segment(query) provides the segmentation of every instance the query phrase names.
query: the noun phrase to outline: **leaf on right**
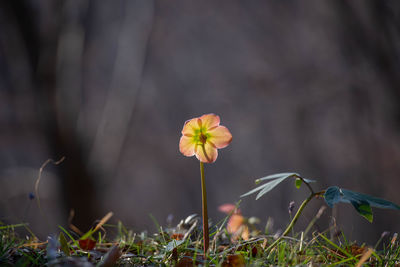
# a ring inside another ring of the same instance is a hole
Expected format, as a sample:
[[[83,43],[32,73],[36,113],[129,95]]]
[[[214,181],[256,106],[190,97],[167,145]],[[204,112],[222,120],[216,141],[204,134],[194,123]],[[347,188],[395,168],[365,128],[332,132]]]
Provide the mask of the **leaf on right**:
[[[392,202],[379,198],[365,194],[360,193],[352,191],[346,189],[342,189],[336,186],[330,186],[325,192],[324,197],[327,204],[332,208],[335,204],[340,203],[347,203],[352,204],[358,213],[365,218],[370,222],[374,221],[371,207],[375,207],[379,208],[400,210],[400,206]]]

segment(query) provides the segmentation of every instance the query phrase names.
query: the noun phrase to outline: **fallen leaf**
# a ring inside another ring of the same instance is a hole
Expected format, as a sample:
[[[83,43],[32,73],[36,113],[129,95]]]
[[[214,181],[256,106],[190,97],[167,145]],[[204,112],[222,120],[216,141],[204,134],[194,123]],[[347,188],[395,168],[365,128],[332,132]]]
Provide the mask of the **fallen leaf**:
[[[171,239],[179,240],[182,240],[184,236],[183,234],[179,233],[173,233],[175,234],[171,234],[170,238],[171,236]]]
[[[190,257],[184,256],[184,257],[180,259],[176,265],[176,267],[186,267],[190,266],[190,267],[194,266],[193,261]]]
[[[226,260],[223,262],[221,266],[224,267],[244,267],[245,265],[245,261],[243,256],[239,254],[240,255],[228,255]]]
[[[95,245],[96,245],[96,241],[93,240],[89,238],[85,239],[83,239],[79,240],[79,245],[81,249],[86,250],[90,250],[94,249]]]

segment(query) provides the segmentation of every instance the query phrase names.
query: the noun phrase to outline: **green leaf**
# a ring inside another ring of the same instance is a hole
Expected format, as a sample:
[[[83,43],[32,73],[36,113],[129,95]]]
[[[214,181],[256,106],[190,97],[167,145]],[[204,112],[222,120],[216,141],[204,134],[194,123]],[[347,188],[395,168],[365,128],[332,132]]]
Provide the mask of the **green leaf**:
[[[302,182],[302,180],[298,178],[297,178],[295,180],[295,185],[298,190],[301,186]]]
[[[82,236],[81,235],[80,240],[84,240],[89,238],[93,239],[92,234],[93,236],[94,231],[95,232],[93,228],[92,228]]]
[[[328,205],[332,208],[334,204],[342,202],[343,203],[351,203],[358,213],[372,223],[373,218],[372,211],[371,207],[400,210],[400,206],[394,203],[387,200],[356,192],[345,189],[341,189],[336,186],[332,186],[327,189],[324,195],[325,200]]]
[[[341,202],[349,203],[350,202],[342,198],[343,194],[338,186],[330,186],[325,192],[324,197],[326,202],[329,207],[333,208],[334,204]]]
[[[166,251],[168,252],[172,251],[172,250],[180,245],[186,241],[184,240],[173,240],[169,242],[166,246]]]
[[[265,186],[265,184],[262,185],[257,187],[246,193],[241,195],[240,197],[244,197],[252,194],[263,189]]]
[[[400,210],[400,206],[392,202],[379,198],[365,194],[363,194],[344,189],[342,189],[344,195],[348,200],[353,199],[359,201],[364,201],[368,202],[370,206],[379,208],[390,209]]]
[[[79,247],[79,244],[66,229],[59,225],[58,227],[71,239],[75,246]],[[76,251],[72,248],[74,247],[71,247],[74,252]]]
[[[287,172],[288,173],[280,173],[267,176],[256,180],[256,184],[257,184],[262,181],[269,180],[273,180],[259,186],[244,194],[239,197],[244,197],[255,193],[259,191],[259,192],[256,197],[256,200],[270,191],[274,188],[280,183],[282,182],[288,178],[296,178],[300,180],[301,182],[300,175],[298,175],[300,174]],[[304,181],[308,183],[315,182],[314,180],[305,179],[303,178]]]
[[[268,192],[275,187],[281,182],[290,177],[291,177],[291,174],[287,175],[289,176],[284,176],[280,178],[271,178],[275,180],[273,180],[257,187],[254,189],[240,196],[243,197],[244,197],[252,194],[258,192],[256,191],[260,191],[256,199],[257,199],[263,195]],[[260,179],[257,180],[260,180],[268,177],[268,176]],[[266,178],[265,180],[267,180]]]
[[[60,232],[59,237],[60,249],[64,252],[66,256],[70,256],[70,251],[68,243],[65,236],[62,232]]]
[[[265,184],[263,186],[262,190],[257,194],[256,199],[257,200],[262,196],[269,192],[270,191],[274,188],[280,183],[284,181],[284,180],[288,178],[289,177],[281,177],[283,178],[279,178]]]
[[[291,176],[300,176],[299,174],[295,173],[291,173],[287,172],[289,173],[279,173],[271,175],[265,176],[267,177],[260,178],[256,180],[256,184],[262,181],[267,180],[275,179],[285,177],[287,178]]]
[[[371,207],[368,202],[364,201],[363,201],[359,203],[355,201],[351,201],[351,203],[358,213],[365,218],[366,218],[371,224],[373,220],[373,216]]]

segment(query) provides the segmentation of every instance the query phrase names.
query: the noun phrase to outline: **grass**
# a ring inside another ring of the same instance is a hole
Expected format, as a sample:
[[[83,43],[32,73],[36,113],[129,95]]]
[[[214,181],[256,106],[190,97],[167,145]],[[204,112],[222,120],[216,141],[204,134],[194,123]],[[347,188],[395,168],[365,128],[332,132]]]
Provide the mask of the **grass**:
[[[0,266],[61,266],[65,265],[80,266],[186,266],[198,265],[221,266],[300,266],[304,265],[321,266],[357,266],[360,262],[367,266],[400,266],[400,245],[396,234],[380,239],[378,249],[348,241],[344,234],[332,239],[324,232],[320,233],[314,232],[306,237],[303,232],[295,233],[293,237],[283,237],[275,247],[268,252],[266,248],[277,240],[277,236],[263,233],[247,222],[242,226],[248,226],[251,232],[246,241],[236,235],[235,240],[227,230],[226,225],[230,223],[228,217],[210,228],[210,247],[209,254],[204,258],[202,247],[202,232],[200,218],[193,216],[188,218],[175,227],[168,228],[158,225],[159,232],[150,235],[146,232],[135,233],[120,222],[116,224],[106,224],[104,219],[98,231],[91,230],[90,235],[85,235],[93,241],[94,246],[90,248],[71,230],[61,227],[59,233],[43,241],[38,240],[25,224],[11,225],[0,224]],[[26,234],[26,238],[22,238],[16,233],[16,229]]]
[[[271,220],[268,220],[264,230],[260,230],[258,218],[246,218],[242,216],[239,207],[240,200],[236,205],[230,204],[220,206],[220,210],[228,215],[221,221],[209,227],[210,246],[207,255],[203,250],[203,235],[202,222],[198,216],[192,214],[174,227],[160,225],[154,217],[150,215],[158,232],[149,235],[146,231],[137,233],[127,227],[120,222],[116,224],[106,224],[113,215],[110,211],[91,229],[84,234],[72,224],[67,227],[59,226],[58,233],[51,234],[46,240],[39,240],[27,223],[23,223],[11,225],[0,223],[0,267],[15,266],[96,266],[100,267],[123,266],[191,266],[195,265],[210,266],[373,266],[400,266],[400,245],[396,233],[391,236],[385,232],[374,247],[349,241],[343,233],[332,238],[327,235],[330,229],[324,232],[312,232],[313,226],[326,209],[322,207],[303,231],[295,233],[292,227],[296,222],[302,210],[311,199],[323,193],[314,193],[307,180],[296,174],[310,190],[311,194],[299,208],[283,234],[271,232]],[[244,195],[260,190],[263,195],[277,184],[275,180],[253,190]],[[49,159],[41,166],[35,188],[35,194],[39,196],[38,187],[42,170],[48,163],[59,164],[63,159],[56,162]],[[280,178],[280,182],[294,175],[285,173],[271,176]],[[45,220],[46,216],[41,208],[38,196],[37,203],[41,214]],[[381,199],[379,204],[385,203],[394,204]],[[33,200],[35,195],[28,197]]]

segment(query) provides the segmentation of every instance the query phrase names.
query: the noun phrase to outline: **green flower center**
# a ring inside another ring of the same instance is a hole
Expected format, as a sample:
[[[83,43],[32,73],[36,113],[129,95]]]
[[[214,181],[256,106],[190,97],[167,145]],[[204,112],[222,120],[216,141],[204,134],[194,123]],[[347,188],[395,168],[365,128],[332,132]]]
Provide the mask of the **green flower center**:
[[[199,145],[204,145],[211,136],[208,132],[207,134],[207,129],[205,127],[201,127],[197,129],[194,129],[193,140],[193,142]]]

